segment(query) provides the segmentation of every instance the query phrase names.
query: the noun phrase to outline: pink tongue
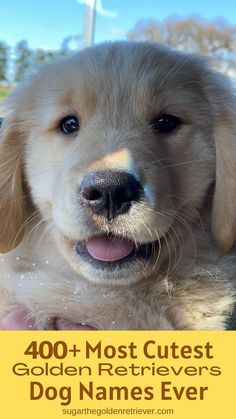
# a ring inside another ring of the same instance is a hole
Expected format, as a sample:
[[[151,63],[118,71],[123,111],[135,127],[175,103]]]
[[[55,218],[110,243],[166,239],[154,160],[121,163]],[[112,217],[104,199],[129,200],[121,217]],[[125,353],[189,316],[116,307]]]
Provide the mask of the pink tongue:
[[[96,237],[89,239],[86,243],[87,249],[90,255],[94,258],[98,260],[107,261],[111,262],[123,259],[127,256],[133,251],[134,247],[134,243],[126,239],[113,236],[109,238],[110,237],[104,236]]]

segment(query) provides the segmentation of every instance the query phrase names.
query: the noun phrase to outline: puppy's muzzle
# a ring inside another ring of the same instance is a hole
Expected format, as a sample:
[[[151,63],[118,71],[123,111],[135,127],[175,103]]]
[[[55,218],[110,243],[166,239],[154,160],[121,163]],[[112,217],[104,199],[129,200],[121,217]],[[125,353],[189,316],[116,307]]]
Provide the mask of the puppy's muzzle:
[[[80,189],[80,200],[82,204],[88,206],[94,214],[102,216],[109,220],[113,219],[119,215],[127,213],[133,203],[139,201],[142,193],[142,187],[140,183],[133,175],[126,172],[108,170],[106,171],[99,171],[88,174],[82,181]]]

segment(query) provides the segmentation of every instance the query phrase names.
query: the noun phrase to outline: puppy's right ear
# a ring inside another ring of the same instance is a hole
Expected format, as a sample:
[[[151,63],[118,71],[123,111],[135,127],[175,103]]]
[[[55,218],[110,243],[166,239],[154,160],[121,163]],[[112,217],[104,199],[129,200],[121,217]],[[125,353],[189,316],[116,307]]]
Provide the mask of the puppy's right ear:
[[[14,114],[9,114],[1,120],[0,133],[0,252],[2,253],[10,251],[19,244],[23,237],[22,225],[23,225],[25,218],[25,213],[22,176],[22,157],[24,145],[23,135],[20,131],[20,126]]]

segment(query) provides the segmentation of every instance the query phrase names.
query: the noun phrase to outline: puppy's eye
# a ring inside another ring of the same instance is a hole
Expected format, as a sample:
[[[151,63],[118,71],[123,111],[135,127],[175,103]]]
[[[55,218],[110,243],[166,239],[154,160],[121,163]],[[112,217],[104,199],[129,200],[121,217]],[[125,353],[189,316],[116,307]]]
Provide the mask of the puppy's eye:
[[[162,114],[156,118],[151,122],[151,126],[154,132],[161,133],[169,133],[175,130],[181,123],[181,119],[173,115],[167,114]]]
[[[70,115],[65,117],[60,121],[59,128],[64,134],[69,135],[74,133],[78,131],[79,129],[79,122],[76,116],[72,115]]]

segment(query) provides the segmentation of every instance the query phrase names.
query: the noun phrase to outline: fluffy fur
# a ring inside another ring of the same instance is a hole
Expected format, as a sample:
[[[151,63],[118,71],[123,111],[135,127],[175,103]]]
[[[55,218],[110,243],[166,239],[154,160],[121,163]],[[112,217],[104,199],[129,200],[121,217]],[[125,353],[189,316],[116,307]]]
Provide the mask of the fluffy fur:
[[[222,75],[214,72],[203,58],[172,51],[156,44],[124,42],[100,45],[43,67],[12,93],[6,104],[6,113],[0,133],[0,221],[1,241],[0,283],[2,288],[2,313],[24,306],[37,318],[38,328],[53,328],[55,319],[87,324],[100,329],[226,329],[235,304],[236,260],[232,246],[235,240],[236,228],[236,121],[235,99],[230,82]],[[99,170],[119,170],[131,173],[141,182],[144,192],[141,200],[133,204],[129,212],[117,217],[111,222],[93,214],[81,205],[78,198],[80,184],[87,174]],[[147,259],[137,258],[113,267],[98,268],[75,253],[76,243],[100,234],[109,234],[128,238],[138,245],[152,242],[152,252]],[[153,121],[161,114],[170,114],[179,117],[182,124],[175,130],[167,134],[155,132]],[[73,114],[78,116],[81,130],[75,135],[67,137],[58,128],[62,117]]]

